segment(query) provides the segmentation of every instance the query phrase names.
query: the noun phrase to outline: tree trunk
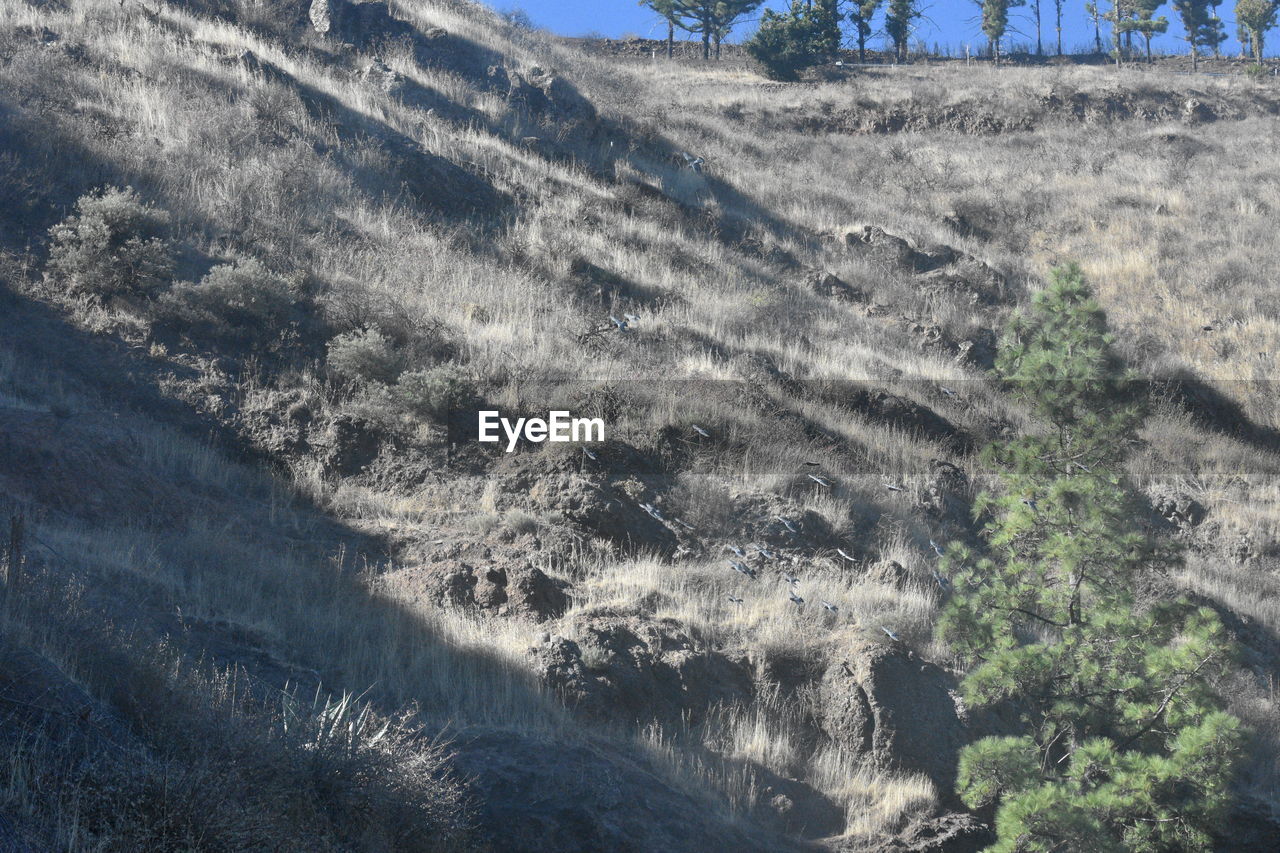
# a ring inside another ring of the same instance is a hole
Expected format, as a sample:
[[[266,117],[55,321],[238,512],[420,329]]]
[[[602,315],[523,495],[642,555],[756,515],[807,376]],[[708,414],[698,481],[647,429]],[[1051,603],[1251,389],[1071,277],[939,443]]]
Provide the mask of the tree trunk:
[[[714,39],[714,56],[718,62],[721,58],[721,38],[719,34],[717,34]]]
[[[865,36],[859,27],[858,44],[858,48],[859,64],[865,64]]]
[[[1101,54],[1104,52],[1100,34],[1100,26],[1098,21],[1095,17],[1095,40],[1097,53]]]
[[[1041,0],[1037,0],[1036,4],[1034,8],[1036,32],[1037,37],[1036,50],[1037,56],[1043,56],[1041,29]]]
[[[1198,70],[1198,56],[1196,44],[1195,44],[1194,39],[1191,43],[1191,54],[1193,66],[1193,74]]]
[[[1148,66],[1153,63],[1151,52],[1151,35],[1144,35],[1146,44],[1145,45],[1146,59]]]
[[[1055,7],[1056,15],[1056,21],[1055,25],[1056,31],[1056,55],[1062,56],[1062,0],[1057,0]]]
[[[674,27],[674,23],[668,19],[667,53],[667,57],[670,61],[673,57]]]

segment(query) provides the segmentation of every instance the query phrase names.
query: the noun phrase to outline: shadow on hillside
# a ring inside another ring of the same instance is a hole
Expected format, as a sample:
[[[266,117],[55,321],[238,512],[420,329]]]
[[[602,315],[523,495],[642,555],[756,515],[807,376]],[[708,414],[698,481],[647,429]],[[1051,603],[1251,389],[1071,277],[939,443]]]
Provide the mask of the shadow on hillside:
[[[1168,400],[1189,413],[1196,424],[1204,429],[1240,440],[1259,450],[1280,453],[1280,430],[1253,422],[1240,404],[1191,372],[1183,370],[1166,379],[1155,380],[1153,384],[1156,395]],[[1237,384],[1266,386],[1270,391],[1257,394],[1258,399],[1273,398],[1277,388],[1275,381],[1261,380],[1237,380]]]
[[[96,404],[95,410],[69,414],[61,426],[43,430],[39,426],[55,417],[34,409],[23,413],[37,428],[9,432],[6,452],[37,458],[55,448],[66,452],[65,464],[79,466],[85,488],[68,487],[62,492],[85,503],[50,508],[26,503],[40,564],[80,579],[84,604],[126,633],[175,642],[191,660],[243,668],[256,689],[344,690],[360,694],[389,715],[414,702],[435,726],[448,720],[459,750],[478,732],[502,730],[510,748],[553,771],[559,744],[593,743],[583,754],[608,767],[626,766],[633,782],[697,820],[688,845],[671,849],[718,849],[709,839],[734,839],[719,849],[787,849],[789,843],[766,833],[754,836],[717,815],[709,800],[699,807],[642,754],[586,724],[575,724],[529,672],[517,671],[500,654],[444,636],[422,613],[370,588],[368,577],[386,567],[386,542],[339,521],[256,466],[228,488],[217,480],[165,480],[166,517],[135,514],[125,502],[105,507],[89,485],[102,480],[87,470],[107,463],[114,491],[137,497],[136,507],[157,503],[141,494],[157,484],[155,473],[141,469],[141,453],[122,460],[115,444],[134,442],[154,424],[178,430],[197,443],[210,439],[233,459],[246,457],[230,430],[166,397],[160,389],[169,368],[152,365],[117,339],[89,334],[66,321],[55,309],[13,292],[6,283],[0,287],[0,328],[15,358]],[[151,572],[123,575],[68,559],[60,550],[46,547],[44,525],[112,536],[127,528],[132,536],[155,537],[150,556],[175,580],[156,582]],[[197,615],[218,600],[199,591],[235,581],[236,575],[268,598],[260,606],[285,615],[272,631],[307,623],[289,620],[288,613],[319,613],[313,634],[263,638],[252,627]],[[494,757],[471,757],[478,789],[516,803],[541,802],[540,808],[577,810],[577,822],[559,832],[582,835],[569,849],[586,849],[609,834],[599,823],[619,808],[610,799],[557,804],[558,792],[524,790],[492,778]],[[496,818],[483,828],[499,841],[519,838],[520,831]],[[499,708],[515,708],[520,718],[503,725],[501,710],[485,722],[493,695]],[[287,510],[264,511],[265,495],[289,495]],[[407,679],[425,659],[432,661],[425,684]],[[459,691],[452,710],[442,704],[442,689]],[[362,661],[359,671],[343,671],[343,661]],[[475,719],[456,716],[456,708],[469,708]],[[324,612],[341,613],[341,621],[325,621]],[[93,441],[105,429],[112,441]],[[282,574],[271,581],[273,565]]]

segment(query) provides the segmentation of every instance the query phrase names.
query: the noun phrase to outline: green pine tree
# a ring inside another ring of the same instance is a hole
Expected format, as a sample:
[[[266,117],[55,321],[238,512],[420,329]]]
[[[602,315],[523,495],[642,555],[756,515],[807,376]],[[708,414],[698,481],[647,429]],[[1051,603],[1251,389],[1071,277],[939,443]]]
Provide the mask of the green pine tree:
[[[865,63],[866,40],[873,32],[872,21],[884,0],[853,0],[852,7],[848,13],[850,21],[854,24],[858,46],[859,62]]]
[[[1193,72],[1198,70],[1199,47],[1209,47],[1216,52],[1220,42],[1219,34],[1225,35],[1221,28],[1221,23],[1211,13],[1210,0],[1173,0],[1173,8],[1178,15],[1184,31],[1183,40],[1187,41],[1190,48],[1193,64]]]
[[[1266,33],[1276,26],[1278,6],[1276,0],[1238,0],[1235,9],[1237,21],[1241,29],[1247,36],[1255,61],[1260,64],[1262,60]]]
[[[720,42],[741,18],[754,11],[762,4],[763,0],[675,0],[673,10],[675,25],[689,32],[701,36],[703,60],[710,59],[713,44],[718,58]]]
[[[748,53],[763,65],[768,76],[778,80],[794,80],[802,70],[832,59],[838,52],[840,41],[839,17],[835,0],[793,0],[788,12],[779,14],[768,9],[764,14],[759,30],[746,46]]]
[[[884,28],[894,48],[896,62],[905,62],[908,55],[909,40],[915,26],[914,21],[922,16],[915,0],[888,0]]]
[[[1045,427],[1035,433],[988,449],[983,458],[1000,469],[1004,494],[981,496],[976,511],[994,518],[985,531],[990,555],[980,557],[954,543],[941,562],[955,590],[940,615],[937,635],[973,667],[961,685],[966,702],[975,709],[1009,701],[1020,710],[1025,729],[1019,736],[983,738],[962,750],[957,789],[971,808],[998,803],[996,852],[1208,850],[1210,833],[1225,806],[1240,737],[1238,720],[1223,712],[1211,686],[1229,663],[1231,648],[1215,612],[1183,602],[1145,604],[1135,592],[1144,574],[1177,560],[1176,553],[1154,541],[1138,522],[1140,508],[1123,480],[1123,464],[1146,414],[1138,384],[1114,352],[1106,321],[1077,266],[1056,270],[1052,282],[1007,329],[996,362],[997,373]]]
[[[1167,17],[1163,16],[1156,17],[1155,12],[1164,4],[1165,0],[1134,0],[1134,15],[1129,24],[1129,30],[1137,33],[1143,37],[1145,44],[1145,54],[1148,65],[1152,63],[1151,44],[1152,39],[1155,35],[1167,32],[1169,24]]]

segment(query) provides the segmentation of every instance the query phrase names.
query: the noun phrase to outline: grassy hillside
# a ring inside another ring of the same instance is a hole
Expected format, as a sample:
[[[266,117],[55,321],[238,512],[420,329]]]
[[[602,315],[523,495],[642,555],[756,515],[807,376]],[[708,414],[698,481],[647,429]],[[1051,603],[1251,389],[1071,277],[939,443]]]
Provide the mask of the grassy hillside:
[[[24,522],[22,586],[5,603],[6,684],[0,829],[35,849],[789,849],[978,849],[987,837],[951,794],[956,740],[1005,724],[956,709],[954,658],[930,634],[941,593],[931,578],[931,540],[977,542],[971,500],[994,482],[976,450],[1029,424],[988,374],[998,330],[1060,261],[1078,259],[1100,293],[1124,358],[1151,379],[1158,405],[1128,470],[1163,534],[1188,544],[1188,561],[1154,596],[1189,590],[1218,606],[1246,650],[1226,693],[1254,740],[1238,783],[1237,850],[1280,810],[1280,726],[1274,689],[1280,621],[1280,398],[1274,393],[1280,314],[1270,222],[1280,194],[1272,169],[1280,94],[1269,81],[1073,68],[882,67],[778,85],[745,68],[623,61],[517,28],[466,2],[337,5],[330,33],[316,33],[302,4],[0,1],[0,503]],[[477,402],[532,414],[557,401],[609,421],[609,441],[596,454],[528,445],[511,455],[455,440]],[[848,733],[846,672],[870,690],[880,736]],[[768,548],[754,583],[727,569],[727,546]]]

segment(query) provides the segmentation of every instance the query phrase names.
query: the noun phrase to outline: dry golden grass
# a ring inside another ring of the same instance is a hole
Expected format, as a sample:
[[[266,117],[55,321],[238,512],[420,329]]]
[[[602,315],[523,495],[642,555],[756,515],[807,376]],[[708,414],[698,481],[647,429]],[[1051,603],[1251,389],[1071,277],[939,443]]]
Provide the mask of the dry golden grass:
[[[1237,380],[1275,380],[1280,349],[1280,305],[1271,222],[1280,202],[1273,119],[1247,116],[1210,124],[1048,121],[1035,130],[983,136],[945,128],[888,135],[799,129],[794,119],[847,111],[936,110],[979,103],[1003,118],[1024,116],[1051,91],[1100,94],[1117,86],[1112,69],[883,68],[836,83],[779,86],[742,69],[615,63],[507,29],[479,10],[437,2],[394,4],[419,30],[435,25],[502,55],[511,67],[551,66],[587,94],[627,141],[567,140],[570,157],[542,157],[518,142],[555,131],[529,122],[471,78],[416,63],[411,51],[389,45],[379,57],[398,73],[490,123],[454,123],[389,97],[350,72],[375,54],[331,64],[317,41],[296,45],[170,4],[156,21],[109,0],[78,0],[63,10],[0,0],[0,29],[43,25],[84,46],[84,63],[61,62],[31,47],[0,72],[3,87],[51,108],[49,159],[73,195],[86,189],[79,164],[90,163],[173,213],[188,246],[215,259],[248,252],[319,281],[318,306],[337,329],[441,322],[459,341],[458,359],[495,400],[518,399],[523,381],[596,378],[626,385],[634,405],[617,429],[643,439],[664,426],[702,420],[750,451],[703,459],[708,493],[781,495],[845,532],[868,506],[883,517],[862,548],[902,564],[922,583],[895,590],[812,559],[798,593],[838,604],[837,618],[794,608],[776,579],[741,586],[721,562],[678,564],[584,548],[576,565],[574,611],[655,600],[652,616],[673,618],[711,640],[761,654],[802,648],[822,655],[828,632],[888,626],[923,648],[936,602],[922,558],[929,528],[912,502],[933,458],[951,456],[981,482],[973,461],[901,428],[773,387],[775,401],[855,453],[827,463],[838,490],[796,492],[790,474],[809,451],[729,394],[689,397],[663,379],[741,380],[740,358],[754,355],[798,380],[865,379],[944,413],[962,431],[983,436],[993,420],[1024,422],[984,377],[910,338],[896,316],[940,327],[956,340],[1002,321],[1004,312],[921,291],[915,279],[850,256],[826,238],[866,221],[919,241],[951,243],[1007,271],[1016,294],[1033,289],[1054,263],[1078,258],[1098,289],[1129,360],[1154,375],[1184,368],[1211,381],[1259,426],[1280,429],[1280,395],[1244,388]],[[103,530],[70,523],[49,526],[50,544],[92,570],[146,579],[192,616],[230,620],[268,635],[275,649],[345,690],[367,691],[393,706],[417,702],[434,722],[568,732],[567,715],[538,685],[526,652],[535,626],[427,608],[371,572],[353,580],[321,560],[233,539],[229,519],[172,530]],[[553,526],[557,521],[503,504],[482,477],[460,478],[454,490],[405,494],[323,477],[318,466],[299,465],[290,483],[268,481],[187,438],[143,430],[138,463],[166,477],[251,496],[273,528],[306,538],[309,522],[291,508],[299,494],[357,526],[406,541],[430,539],[443,524],[477,537]],[[1165,411],[1152,421],[1131,473],[1142,487],[1174,486],[1201,501],[1224,530],[1266,545],[1280,538],[1280,458]],[[805,755],[795,703],[776,699],[726,711],[699,747],[809,781],[849,810],[848,832],[871,837],[936,797],[925,781],[872,772],[831,746]],[[377,173],[386,154],[339,131],[356,118],[401,135],[523,200],[489,232],[427,216],[393,186],[357,182],[352,163]],[[1179,581],[1280,632],[1272,574],[1196,556]],[[606,319],[612,307],[572,292],[570,259],[582,258],[649,294],[637,334],[586,348],[577,335]],[[684,734],[653,729],[633,734],[693,789],[711,787],[739,811],[753,800],[751,777],[688,747]],[[0,350],[0,403],[36,407],[59,399],[56,381]],[[1120,84],[1246,103],[1259,84],[1240,78],[1197,79],[1141,73]],[[806,270],[829,270],[862,288],[893,317],[817,297],[805,285]],[[754,218],[749,235],[796,257],[797,269],[770,264],[705,225]],[[959,208],[984,213],[995,225],[989,239],[955,233],[943,219]],[[141,334],[135,324],[100,308],[80,316],[85,326]],[[228,60],[247,50],[286,73],[293,85]],[[705,157],[704,176],[675,166],[666,150]],[[344,119],[307,108],[300,90],[338,106]],[[1254,698],[1256,717],[1276,710],[1274,695]],[[960,403],[939,398],[937,383],[961,389]],[[680,205],[650,199],[636,184],[658,189]],[[903,495],[885,495],[883,481],[905,484]],[[348,159],[317,155],[318,143]],[[424,424],[421,444],[440,438]]]

